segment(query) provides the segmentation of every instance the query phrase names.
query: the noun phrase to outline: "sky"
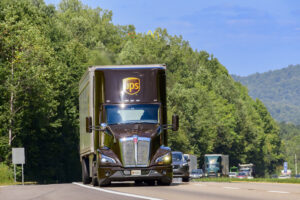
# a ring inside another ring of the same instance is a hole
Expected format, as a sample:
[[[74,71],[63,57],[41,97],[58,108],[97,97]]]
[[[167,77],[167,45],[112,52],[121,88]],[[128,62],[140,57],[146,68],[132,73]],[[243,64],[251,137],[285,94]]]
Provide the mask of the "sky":
[[[174,35],[181,35],[185,41],[186,39],[194,50],[203,50],[215,56],[228,70],[230,74],[234,74],[244,76],[258,72],[258,73],[284,68],[291,64],[300,64],[300,0],[186,0],[153,0],[149,1],[143,0],[82,0],[83,4],[87,5],[93,8],[99,7],[113,11],[113,24],[127,25],[131,24],[136,27],[136,32],[146,33],[150,30],[153,32],[157,27],[166,28],[169,34]],[[51,3],[57,5],[60,0],[44,0],[47,4]]]

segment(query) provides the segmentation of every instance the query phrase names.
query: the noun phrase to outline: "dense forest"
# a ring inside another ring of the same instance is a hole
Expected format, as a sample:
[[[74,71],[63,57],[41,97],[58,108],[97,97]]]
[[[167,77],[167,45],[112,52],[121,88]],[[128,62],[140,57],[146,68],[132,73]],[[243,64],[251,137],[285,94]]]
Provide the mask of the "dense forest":
[[[300,149],[299,145],[300,141],[300,87],[299,83],[300,81],[300,65],[291,65],[286,68],[267,72],[261,74],[257,73],[246,77],[243,77],[232,75],[235,80],[240,82],[244,85],[248,87],[250,96],[261,99],[268,109],[272,116],[279,122],[280,130],[280,136],[284,144],[284,149],[285,159],[288,163],[290,169],[294,170],[295,166],[295,154],[299,155],[297,159],[299,164],[300,158]]]
[[[300,65],[291,65],[285,68],[278,70],[271,71],[263,73],[258,73],[244,77],[237,76],[233,75],[234,79],[240,82],[248,87],[250,96],[261,99],[265,104],[271,114],[277,121],[284,122],[290,122],[295,124],[300,125]]]
[[[89,8],[77,0],[62,0],[58,7],[47,5],[41,0],[0,0],[0,157],[0,161],[11,166],[11,147],[26,147],[25,179],[43,182],[66,182],[78,179],[80,175],[79,151],[78,98],[78,81],[89,65],[122,64],[142,64],[163,63],[167,65],[168,116],[171,117],[171,113],[177,113],[180,117],[180,131],[169,134],[169,142],[172,149],[195,154],[201,159],[205,153],[221,153],[230,155],[230,165],[252,162],[256,165],[257,174],[261,176],[272,173],[283,163],[283,146],[279,134],[279,127],[260,100],[254,101],[248,94],[247,88],[234,81],[226,69],[216,58],[204,51],[193,50],[182,37],[169,35],[165,29],[157,28],[154,35],[136,32],[133,25],[121,26],[112,24],[112,12],[101,8]]]

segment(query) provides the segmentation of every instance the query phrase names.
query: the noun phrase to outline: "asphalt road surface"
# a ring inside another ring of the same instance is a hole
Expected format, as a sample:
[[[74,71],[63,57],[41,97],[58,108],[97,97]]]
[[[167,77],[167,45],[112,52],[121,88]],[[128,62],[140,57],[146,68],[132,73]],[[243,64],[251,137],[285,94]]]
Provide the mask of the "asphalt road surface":
[[[300,184],[285,184],[263,183],[227,183],[205,182],[175,183],[170,186],[151,186],[143,185],[137,186],[129,182],[125,182],[123,183],[113,183],[111,186],[102,188],[98,187],[93,187],[89,185],[84,185],[80,183],[43,185],[8,186],[0,187],[0,200],[127,200],[131,199],[136,200],[144,199],[155,200],[165,199],[176,200],[191,200],[195,199],[214,200],[248,200],[252,199],[259,200],[300,200]]]

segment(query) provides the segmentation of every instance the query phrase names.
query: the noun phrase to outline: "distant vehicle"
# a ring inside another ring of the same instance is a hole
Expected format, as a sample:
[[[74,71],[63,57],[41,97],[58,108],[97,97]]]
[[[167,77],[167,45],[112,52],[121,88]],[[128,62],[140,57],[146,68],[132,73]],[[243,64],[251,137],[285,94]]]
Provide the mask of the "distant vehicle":
[[[282,170],[281,171],[281,175],[291,175],[292,174],[292,170],[288,169],[286,171]]]
[[[236,178],[238,173],[236,172],[229,172],[229,178]]]
[[[189,166],[187,160],[186,161],[182,152],[174,151],[172,153],[172,159],[173,173],[173,177],[176,178],[182,178],[183,183],[184,182],[188,182],[189,180]]]
[[[238,167],[234,166],[230,168],[229,177],[232,178],[236,178],[238,173]]]
[[[230,172],[234,172],[238,173],[238,167],[234,166],[230,168]]]
[[[202,178],[203,176],[203,170],[201,169],[193,169],[191,172],[190,177],[193,179]]]
[[[281,175],[277,178],[282,179],[290,179],[291,177],[291,175]]]
[[[300,178],[300,174],[296,174],[298,175],[295,175],[295,178]]]
[[[248,176],[246,172],[239,172],[237,176],[237,178],[242,179],[246,179]]]
[[[229,157],[228,155],[216,154],[205,154],[204,157],[204,162],[205,176],[213,176],[217,177],[222,176],[228,176],[229,174]]]
[[[254,164],[250,163],[248,164],[239,164],[239,172],[244,172],[248,175],[246,176],[253,177],[254,175]]]
[[[271,176],[272,179],[277,179],[278,177],[278,175],[276,174],[274,174],[272,175]]]
[[[189,168],[189,173],[193,172],[191,171],[198,168],[197,161],[197,157],[195,155],[189,154],[184,154],[184,157],[187,162],[188,162]]]

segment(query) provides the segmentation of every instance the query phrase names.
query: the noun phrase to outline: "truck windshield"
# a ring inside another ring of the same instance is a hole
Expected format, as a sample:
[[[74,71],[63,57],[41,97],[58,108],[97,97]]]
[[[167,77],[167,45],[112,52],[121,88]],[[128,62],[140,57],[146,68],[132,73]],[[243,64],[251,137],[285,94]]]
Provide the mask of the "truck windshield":
[[[187,161],[188,160],[188,156],[186,155],[184,155],[184,159]]]
[[[109,125],[116,124],[125,124],[144,123],[150,123],[157,124],[158,122],[158,115],[159,105],[157,104],[123,104],[121,105],[107,105],[105,106],[107,117],[107,122]]]
[[[181,161],[182,159],[182,154],[180,153],[172,153],[172,160],[175,161]]]
[[[208,156],[206,157],[205,157],[207,165],[207,168],[219,168],[220,157],[218,156]]]

